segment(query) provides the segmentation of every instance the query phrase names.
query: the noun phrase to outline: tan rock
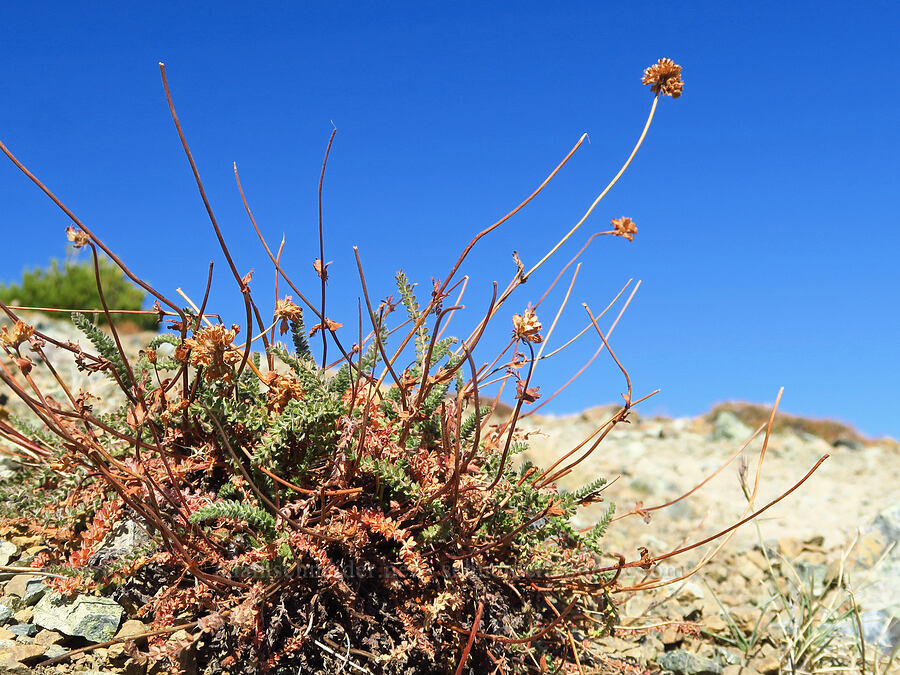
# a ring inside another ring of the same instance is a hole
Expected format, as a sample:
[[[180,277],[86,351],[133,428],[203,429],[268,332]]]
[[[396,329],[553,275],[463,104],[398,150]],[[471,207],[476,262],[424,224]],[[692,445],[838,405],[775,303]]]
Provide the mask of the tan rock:
[[[778,539],[778,547],[780,552],[788,559],[793,559],[797,557],[803,549],[803,542],[795,537],[782,537]]]
[[[667,627],[663,633],[661,639],[665,646],[677,645],[684,641],[684,635],[680,633],[672,627]]]
[[[749,666],[737,665],[728,665],[723,668],[722,675],[761,675],[755,669]]]
[[[813,551],[805,550],[800,554],[799,559],[814,565],[818,565],[825,564],[827,561],[826,555],[822,552],[818,551]]]
[[[809,549],[815,548],[816,549],[821,549],[824,544],[824,535],[816,535],[805,540],[804,541],[804,545]]]
[[[15,536],[10,538],[11,543],[12,543],[21,549],[27,549],[42,543],[42,537],[35,535],[31,536]]]
[[[32,607],[26,607],[13,614],[16,622],[25,624],[30,623],[34,615],[34,611]]]
[[[638,594],[629,599],[624,606],[624,616],[631,618],[637,618],[643,616],[650,606],[652,599],[648,594]]]
[[[0,672],[4,675],[28,675],[32,672],[31,668],[17,661],[7,654],[1,651],[0,652]]]
[[[5,595],[0,598],[0,603],[12,610],[15,611],[21,607],[22,603],[22,598],[19,596]]]
[[[147,625],[137,620],[129,619],[122,624],[115,636],[117,638],[130,637],[128,636],[138,635],[149,631]]]
[[[741,575],[745,580],[755,583],[762,579],[765,573],[760,567],[750,560],[745,558],[742,558],[734,562],[733,570]],[[734,576],[733,575],[728,581],[734,581]]]
[[[129,619],[124,622],[115,636],[117,638],[122,638],[145,633],[150,629],[145,624],[137,620]],[[126,642],[121,642],[110,646],[107,651],[108,658],[112,661],[120,661],[125,654]]]
[[[764,554],[759,549],[753,549],[744,554],[743,558],[753,564],[759,571],[767,572],[769,568],[769,563]]]
[[[24,597],[27,583],[34,579],[40,578],[36,575],[20,574],[13,577],[6,583],[5,589],[5,594],[17,596],[20,599]]]
[[[682,586],[676,597],[680,602],[689,602],[703,599],[706,595],[701,587],[696,583],[692,581],[689,581]]]
[[[728,629],[728,624],[720,614],[714,614],[704,619],[703,623],[706,629],[712,632],[717,633],[723,632]]]
[[[841,561],[836,559],[828,562],[824,580],[827,587],[838,583],[839,579],[843,583],[847,573],[846,567],[842,570]]]
[[[772,656],[769,656],[753,661],[753,665],[758,672],[762,675],[778,675],[780,668],[780,660]]]
[[[728,608],[732,619],[743,631],[749,631],[753,629],[759,617],[759,610],[748,604],[743,604],[735,607]]]
[[[12,660],[18,662],[28,665],[35,662],[41,658],[46,648],[39,645],[29,645],[7,640],[0,640],[0,653]]]
[[[880,533],[876,532],[872,532],[860,537],[854,552],[856,561],[861,565],[868,568],[875,564],[879,559],[886,545]]]
[[[35,644],[47,646],[57,644],[63,640],[63,636],[59,632],[43,629],[35,635],[34,640]]]
[[[0,640],[14,640],[18,637],[16,634],[4,628],[0,628]]]

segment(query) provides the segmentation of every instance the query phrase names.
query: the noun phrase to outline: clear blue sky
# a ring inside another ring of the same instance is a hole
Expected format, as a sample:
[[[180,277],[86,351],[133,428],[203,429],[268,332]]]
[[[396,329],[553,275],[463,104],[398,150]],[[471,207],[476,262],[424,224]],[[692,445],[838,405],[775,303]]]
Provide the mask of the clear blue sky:
[[[505,283],[512,275],[511,250],[531,264],[576,221],[626,157],[649,111],[652,96],[640,83],[641,70],[665,55],[684,66],[685,92],[681,100],[663,99],[646,143],[627,174],[559,258],[560,264],[613,217],[632,216],[640,228],[637,240],[599,239],[589,253],[554,344],[583,324],[582,300],[599,310],[629,277],[644,283],[611,342],[632,376],[637,396],[661,387],[644,411],[692,416],[723,400],[771,401],[784,384],[784,411],[846,420],[869,434],[900,436],[898,152],[896,49],[900,15],[896,3],[771,2],[749,3],[421,3],[5,3],[0,12],[4,85],[0,138],[135,269],[173,297],[176,285],[200,297],[209,259],[217,263],[212,307],[240,323],[241,304],[205,216],[166,107],[156,62],[165,60],[176,104],[209,194],[242,273],[254,267],[256,296],[270,301],[271,271],[242,210],[231,170],[235,160],[259,223],[273,242],[287,234],[286,264],[312,295],[316,292],[316,184],[332,120],[338,128],[325,185],[326,256],[331,265],[329,316],[353,326],[359,287],[350,246],[359,244],[374,297],[386,297],[398,266],[425,287],[445,273],[471,235],[506,212],[536,186],[585,131],[591,139],[540,197],[481,244],[470,259],[469,315],[455,320],[460,330],[486,305],[492,279]],[[5,159],[0,165],[0,226],[4,251],[0,280],[13,281],[23,269],[65,254],[64,216]],[[605,356],[548,408],[562,414],[616,399],[625,386]],[[550,392],[592,353],[598,341],[588,338],[536,373],[543,392]],[[521,309],[553,277],[547,273],[530,281],[506,313]],[[509,335],[508,317],[489,338],[497,342]]]

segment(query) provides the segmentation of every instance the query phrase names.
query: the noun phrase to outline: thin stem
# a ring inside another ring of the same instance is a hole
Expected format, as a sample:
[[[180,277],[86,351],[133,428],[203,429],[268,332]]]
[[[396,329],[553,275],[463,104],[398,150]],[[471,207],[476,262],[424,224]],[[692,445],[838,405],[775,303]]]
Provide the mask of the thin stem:
[[[594,201],[583,216],[567,234],[535,265],[524,275],[527,278],[539,268],[573,235],[587,219],[599,203],[622,176],[630,164],[644,140],[647,134],[655,113],[659,98],[658,93],[654,98],[649,115],[642,132],[630,155],[618,172],[606,187]]]
[[[320,267],[318,271],[321,282],[321,313],[324,323],[324,318],[326,314],[325,304],[326,300],[326,289],[327,271],[324,256],[323,217],[322,195],[325,172],[328,159],[334,138],[338,129],[334,127],[328,142],[322,166],[318,187],[318,228],[320,251]],[[323,329],[322,334],[323,351],[322,358],[322,368],[325,368],[327,353],[327,333]]]

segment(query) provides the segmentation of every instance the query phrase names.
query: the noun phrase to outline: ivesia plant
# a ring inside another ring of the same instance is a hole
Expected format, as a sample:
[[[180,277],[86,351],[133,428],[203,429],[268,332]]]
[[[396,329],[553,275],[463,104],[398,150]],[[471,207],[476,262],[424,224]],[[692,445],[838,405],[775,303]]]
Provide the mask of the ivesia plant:
[[[105,593],[119,600],[132,614],[152,621],[153,631],[128,643],[131,657],[177,669],[184,653],[193,649],[206,672],[359,672],[382,673],[581,672],[601,666],[608,657],[590,648],[590,638],[611,631],[616,623],[615,594],[673,582],[652,573],[657,562],[725,536],[774,502],[700,542],[664,553],[606,551],[602,536],[613,519],[613,506],[587,531],[573,528],[571,518],[580,508],[603,500],[604,477],[573,492],[560,491],[555,482],[575,469],[644,397],[633,399],[631,381],[598,321],[622,295],[596,315],[586,306],[586,330],[619,366],[627,384],[623,405],[598,430],[547,468],[515,460],[527,444],[517,422],[542,395],[533,377],[535,365],[565,347],[544,354],[562,307],[547,330],[541,301],[521,297],[521,287],[574,235],[630,164],[648,131],[661,95],[682,95],[681,67],[664,58],[643,73],[653,93],[651,112],[631,155],[581,219],[530,268],[513,253],[512,279],[491,300],[464,338],[447,334],[467,286],[462,269],[471,248],[539,194],[586,140],[582,137],[540,186],[510,213],[474,237],[445,276],[422,298],[402,271],[395,275],[399,298],[371,299],[358,252],[361,305],[325,310],[326,267],[320,207],[317,299],[303,293],[258,229],[234,169],[247,213],[278,275],[275,310],[268,315],[225,244],[175,112],[163,65],[160,69],[170,110],[211,222],[244,303],[245,325],[225,326],[206,311],[210,282],[200,302],[175,302],[137,276],[1,143],[0,149],[69,216],[68,239],[96,260],[103,252],[139,287],[156,299],[155,312],[168,328],[135,357],[125,353],[102,282],[96,286],[110,330],[103,333],[82,315],[71,316],[93,346],[92,351],[36,331],[9,306],[0,303],[10,322],[0,337],[5,354],[0,377],[35,418],[0,422],[0,432],[23,462],[42,465],[44,494],[65,495],[59,505],[48,498],[43,514],[6,522],[45,537],[53,546],[32,564],[59,593]],[[71,354],[81,368],[115,381],[123,403],[111,413],[95,412],[90,392],[70,390],[43,351],[49,343]],[[104,545],[113,529],[130,520],[151,535],[153,544],[126,557],[111,557]],[[476,360],[487,325],[493,321],[509,322],[511,338],[489,361]],[[66,396],[61,401],[43,394],[32,375],[37,367],[48,368]],[[603,234],[632,240],[638,229],[629,218],[616,218]],[[341,327],[364,316],[351,346]],[[516,405],[502,414],[497,402],[507,388]],[[557,274],[551,289],[584,251],[587,244]],[[624,515],[646,515],[656,507],[639,506]],[[167,640],[177,630],[188,639]]]

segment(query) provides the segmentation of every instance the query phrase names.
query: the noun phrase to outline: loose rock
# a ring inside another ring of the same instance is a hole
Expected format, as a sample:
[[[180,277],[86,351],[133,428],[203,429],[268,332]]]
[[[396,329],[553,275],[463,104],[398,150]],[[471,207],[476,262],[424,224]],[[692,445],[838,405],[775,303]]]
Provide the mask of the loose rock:
[[[83,637],[92,642],[103,642],[112,638],[115,634],[123,615],[124,611],[120,605],[109,598],[80,595],[70,602],[57,593],[45,595],[35,608],[34,622],[43,628],[57,631],[66,635]]]
[[[677,649],[660,656],[657,662],[660,667],[667,670],[670,670],[679,675],[721,675],[722,671],[722,667],[713,660],[701,657],[683,649]]]

